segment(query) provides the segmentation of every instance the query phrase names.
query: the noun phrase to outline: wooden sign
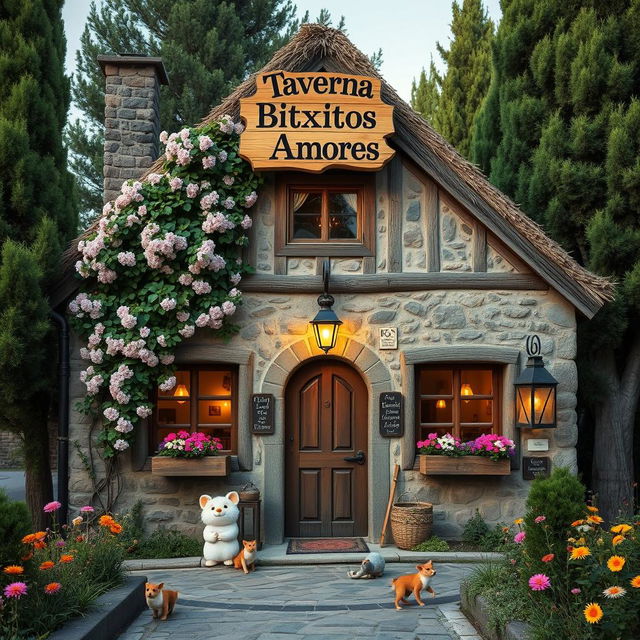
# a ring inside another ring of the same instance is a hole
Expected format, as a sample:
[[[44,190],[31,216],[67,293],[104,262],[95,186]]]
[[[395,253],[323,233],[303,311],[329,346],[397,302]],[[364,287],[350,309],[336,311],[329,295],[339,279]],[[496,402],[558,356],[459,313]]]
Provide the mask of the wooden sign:
[[[539,477],[548,477],[550,474],[550,459],[547,457],[523,457],[523,479],[528,480],[533,480]]]
[[[382,102],[380,95],[381,80],[371,77],[325,72],[293,73],[282,71],[260,73],[256,78],[256,92],[253,96],[241,99],[240,114],[246,128],[240,138],[239,155],[251,163],[253,170],[281,169],[317,172],[336,167],[363,170],[378,170],[395,154],[384,138],[394,132],[393,107]]]
[[[401,437],[404,433],[403,408],[403,397],[401,392],[382,392],[379,398],[379,423],[380,435],[384,437]]]
[[[275,433],[275,397],[271,394],[253,394],[251,398],[252,406],[252,433],[260,435],[269,435]]]

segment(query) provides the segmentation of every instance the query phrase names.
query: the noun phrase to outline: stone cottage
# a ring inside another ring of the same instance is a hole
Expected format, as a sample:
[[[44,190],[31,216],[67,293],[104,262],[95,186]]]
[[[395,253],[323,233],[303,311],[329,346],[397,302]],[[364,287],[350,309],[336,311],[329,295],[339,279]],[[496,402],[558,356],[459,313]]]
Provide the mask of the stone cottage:
[[[395,92],[342,33],[319,25],[307,25],[261,70],[362,76],[381,81],[381,102],[393,107],[393,133],[386,138],[394,156],[376,171],[358,171],[357,166],[311,173],[288,168],[263,170],[264,183],[254,208],[249,257],[256,273],[243,279],[244,304],[235,317],[241,331],[225,343],[203,328],[178,348],[178,385],[170,395],[159,393],[155,410],[124,457],[117,510],[125,510],[141,499],[148,525],[199,532],[198,495],[222,493],[251,481],[261,489],[263,541],[276,544],[289,536],[361,536],[373,540],[380,536],[395,463],[401,467],[397,495],[434,504],[434,534],[455,539],[477,508],[490,525],[521,515],[530,482],[523,473],[522,456],[546,457],[550,465],[576,468],[576,315],[592,317],[610,296],[610,284],[582,268],[424,121]],[[159,85],[169,82],[160,59],[129,56],[100,56],[106,80],[105,129],[105,202],[114,199],[124,179],[141,177],[157,159]],[[451,433],[466,441],[484,433],[501,433],[517,442],[517,452],[506,475],[427,475],[419,470],[416,442],[432,432]],[[213,432],[222,439],[231,466],[224,476],[180,476],[152,470],[152,458],[160,440],[175,427]],[[553,429],[517,429],[515,382],[526,364],[525,338],[537,333],[545,366],[558,382]],[[86,390],[77,377],[82,367],[77,339],[72,350],[70,442],[70,500],[72,512],[91,498],[85,460],[89,442],[89,419],[73,409]],[[323,263],[330,260],[329,292],[334,296],[333,310],[342,322],[336,342],[327,354],[319,349],[310,324],[318,310],[317,295],[323,292]],[[256,76],[251,76],[207,116],[209,122],[229,113],[237,121],[242,101],[256,94]],[[380,398],[391,391],[401,393],[402,411],[395,433],[384,432]],[[69,300],[78,286],[71,267],[56,294],[59,305]],[[267,402],[266,422],[256,424],[256,401]],[[69,266],[77,259],[75,246],[66,253]]]

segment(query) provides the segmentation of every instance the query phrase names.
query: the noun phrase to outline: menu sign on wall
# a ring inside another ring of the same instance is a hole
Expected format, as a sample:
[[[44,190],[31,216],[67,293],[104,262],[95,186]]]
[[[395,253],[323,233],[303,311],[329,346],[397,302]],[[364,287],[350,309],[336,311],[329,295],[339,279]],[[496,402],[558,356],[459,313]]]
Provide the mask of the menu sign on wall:
[[[241,116],[246,128],[241,136],[239,152],[244,159],[250,162],[254,170],[285,169],[320,172],[332,167],[372,170],[380,169],[394,154],[384,138],[394,132],[392,113],[393,107],[382,102],[380,95],[381,80],[375,78],[327,72],[291,73],[282,70],[260,73],[256,78],[256,92],[253,96],[241,99]]]
[[[275,431],[274,412],[275,397],[271,394],[253,394],[251,398],[252,404],[252,431],[254,434],[263,435],[273,434]]]
[[[523,479],[528,480],[533,480],[539,477],[548,477],[550,474],[550,459],[547,457],[523,457]]]
[[[403,400],[402,393],[398,392],[382,392],[379,398],[379,421],[380,435],[384,437],[402,437],[404,432],[403,411]]]

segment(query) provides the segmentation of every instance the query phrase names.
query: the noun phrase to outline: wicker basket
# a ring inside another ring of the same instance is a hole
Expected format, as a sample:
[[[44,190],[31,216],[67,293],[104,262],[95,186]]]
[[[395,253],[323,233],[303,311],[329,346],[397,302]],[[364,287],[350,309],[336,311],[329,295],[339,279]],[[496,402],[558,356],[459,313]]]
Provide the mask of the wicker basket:
[[[433,507],[431,503],[421,502],[400,502],[394,504],[391,511],[391,524],[392,534],[396,545],[399,549],[408,550],[412,549],[417,545],[431,537],[433,518]]]
[[[239,493],[240,500],[244,502],[247,501],[257,501],[260,497],[260,491],[251,481],[243,486]]]

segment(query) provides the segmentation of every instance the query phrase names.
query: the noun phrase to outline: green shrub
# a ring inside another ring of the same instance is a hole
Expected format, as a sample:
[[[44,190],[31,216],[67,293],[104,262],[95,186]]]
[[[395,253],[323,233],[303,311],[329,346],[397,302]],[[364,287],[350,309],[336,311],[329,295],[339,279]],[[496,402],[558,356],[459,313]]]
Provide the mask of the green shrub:
[[[141,558],[170,558],[202,556],[202,542],[177,531],[162,529],[158,529],[152,533],[149,537],[139,542],[131,551],[130,557]]]
[[[21,542],[22,537],[29,533],[31,528],[31,519],[25,502],[11,501],[4,491],[0,489],[0,539],[2,543],[0,546],[0,567],[9,564],[15,563],[20,558],[22,549]]]
[[[436,536],[432,536],[432,537],[417,545],[412,549],[413,551],[424,552],[445,552],[450,550],[449,544],[444,540]]]
[[[464,527],[462,535],[462,540],[465,544],[479,546],[484,537],[490,533],[490,529],[482,517],[477,509],[476,510],[474,516],[468,520]]]
[[[565,552],[571,523],[581,517],[584,507],[585,488],[575,475],[571,474],[567,468],[556,468],[548,478],[536,479],[532,484],[526,504],[526,513],[524,520],[526,535],[524,542],[524,551],[531,560],[536,563],[533,567],[536,571],[543,571],[545,565],[539,559],[546,554],[553,553],[560,558]],[[544,516],[544,527],[536,523],[534,518]]]
[[[508,527],[498,524],[493,529],[488,531],[480,540],[478,545],[481,551],[493,551],[498,552],[505,551],[510,546],[512,537],[511,531]]]

